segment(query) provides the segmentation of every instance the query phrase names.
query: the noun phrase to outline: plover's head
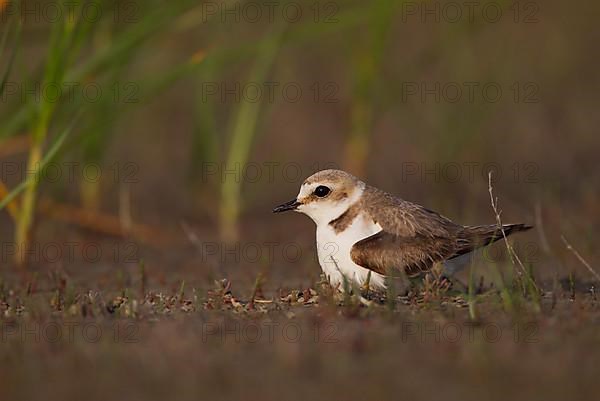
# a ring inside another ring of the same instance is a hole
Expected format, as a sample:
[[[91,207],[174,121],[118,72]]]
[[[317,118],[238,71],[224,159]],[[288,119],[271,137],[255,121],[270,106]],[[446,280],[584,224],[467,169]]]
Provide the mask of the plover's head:
[[[357,178],[343,171],[330,169],[320,171],[307,178],[302,185],[296,199],[276,207],[273,211],[274,213],[292,210],[303,213],[311,217],[317,225],[323,224],[327,224],[341,215],[360,198],[365,188],[365,184]]]

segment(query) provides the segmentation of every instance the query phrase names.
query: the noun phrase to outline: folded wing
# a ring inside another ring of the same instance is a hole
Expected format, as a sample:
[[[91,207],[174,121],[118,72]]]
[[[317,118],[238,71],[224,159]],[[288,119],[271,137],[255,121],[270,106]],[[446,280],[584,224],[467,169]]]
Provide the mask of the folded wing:
[[[435,263],[454,258],[496,241],[504,236],[497,225],[474,226],[462,226],[433,211],[412,203],[399,199],[371,187],[370,196],[365,196],[362,207],[367,210],[373,220],[381,225],[381,231],[354,244],[351,250],[351,258],[356,264],[384,275],[392,274],[394,270],[403,270],[406,274],[411,275],[430,270]],[[502,226],[506,235],[532,228],[523,224],[511,224]]]

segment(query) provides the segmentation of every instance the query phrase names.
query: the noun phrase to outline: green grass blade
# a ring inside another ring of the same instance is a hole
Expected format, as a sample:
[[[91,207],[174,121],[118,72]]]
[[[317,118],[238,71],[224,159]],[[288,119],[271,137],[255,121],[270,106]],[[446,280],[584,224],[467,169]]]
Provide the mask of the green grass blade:
[[[5,70],[0,83],[0,96],[2,96],[4,92],[8,79],[10,75],[19,46],[21,34],[21,25],[20,21],[17,25],[15,38],[11,54],[9,58],[8,63]],[[12,20],[6,30],[3,36],[2,41],[0,45],[0,56],[4,53],[4,49],[7,41],[12,23]]]
[[[257,102],[242,101],[233,121],[232,136],[226,163],[228,169],[234,169],[238,166],[242,166],[247,162],[255,135],[262,104]],[[241,208],[241,183],[236,180],[225,180],[221,187],[221,196],[222,200],[220,212],[221,234],[224,239],[234,239],[237,235],[237,222]],[[260,48],[257,60],[249,76],[249,82],[264,82],[277,54],[281,44],[284,30],[274,34],[278,40],[273,41]]]
[[[40,163],[38,170],[35,173],[15,187],[7,196],[0,201],[0,211],[17,196],[26,189],[31,180],[37,180],[44,166],[50,162],[54,158],[65,142],[66,139],[72,129],[74,124],[72,124],[63,131],[49,149],[45,156]]]

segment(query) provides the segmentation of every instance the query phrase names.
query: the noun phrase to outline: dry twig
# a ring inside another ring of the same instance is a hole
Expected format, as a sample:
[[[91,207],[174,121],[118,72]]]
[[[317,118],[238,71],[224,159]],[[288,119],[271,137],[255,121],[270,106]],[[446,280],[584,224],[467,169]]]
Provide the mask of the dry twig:
[[[561,235],[561,238],[567,249],[568,250],[572,252],[575,256],[592,274],[599,282],[600,280],[600,276],[592,267],[579,253],[575,248],[573,248],[571,244],[567,241],[565,237]]]
[[[501,212],[498,207],[498,198],[493,196],[492,177],[492,173],[491,170],[488,174],[488,189],[490,197],[491,203],[496,219],[497,223],[502,234],[507,251],[511,259],[512,264],[515,265],[515,261],[517,262],[518,266],[522,269],[522,273],[528,276],[527,270],[517,254],[512,247],[508,241],[500,216]],[[537,287],[532,280],[532,283],[537,290]]]

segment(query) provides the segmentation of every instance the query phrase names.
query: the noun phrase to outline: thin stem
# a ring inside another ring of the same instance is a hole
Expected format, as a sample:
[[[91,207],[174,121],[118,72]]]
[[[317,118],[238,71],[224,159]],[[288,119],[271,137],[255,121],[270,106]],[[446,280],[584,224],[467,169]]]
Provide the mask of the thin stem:
[[[35,171],[35,179],[29,180],[26,186],[17,223],[15,234],[15,243],[19,249],[24,249],[29,241],[31,224],[32,224],[35,205],[37,185],[39,181],[39,176],[38,172],[42,155],[41,144],[36,141],[30,150],[28,164],[28,173]],[[23,257],[24,252],[17,252],[15,255],[15,261],[18,266],[22,267],[25,261]]]
[[[592,267],[579,253],[575,248],[573,248],[571,244],[567,241],[565,237],[561,235],[561,238],[567,249],[572,252],[575,256],[590,272],[599,282],[600,280],[600,274],[597,273]]]

